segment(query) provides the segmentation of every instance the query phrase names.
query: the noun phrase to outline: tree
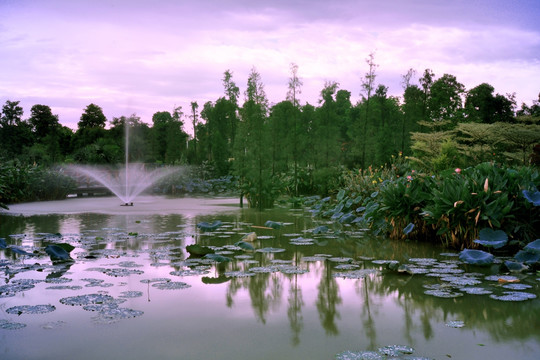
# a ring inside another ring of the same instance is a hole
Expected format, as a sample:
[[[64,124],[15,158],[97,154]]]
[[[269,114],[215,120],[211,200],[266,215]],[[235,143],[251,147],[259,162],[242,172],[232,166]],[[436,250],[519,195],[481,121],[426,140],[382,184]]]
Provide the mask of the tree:
[[[267,135],[267,120],[268,102],[260,75],[253,67],[248,77],[247,88],[245,92],[245,101],[241,111],[241,122],[239,123],[235,155],[235,172],[240,179],[240,184],[242,191],[246,196],[250,207],[261,209],[272,207],[277,194],[274,188],[274,180],[268,165],[271,156],[270,152],[269,139]]]
[[[106,135],[105,125],[107,120],[103,113],[102,109],[98,106],[92,103],[86,107],[78,123],[78,128],[72,140],[72,145],[75,151],[94,144],[95,143]]]
[[[301,94],[301,87],[303,84],[302,80],[298,76],[298,66],[294,63],[290,63],[290,69],[291,75],[288,82],[288,87],[287,98],[296,109],[300,108],[299,107],[299,102],[298,95]],[[292,114],[293,119],[292,144],[292,152],[294,172],[294,192],[295,196],[298,196],[298,185],[299,181],[298,176],[298,155],[299,157],[298,148],[299,127],[298,124],[298,111],[293,111]]]
[[[378,65],[374,63],[374,53],[370,53],[366,61],[368,65],[368,71],[365,75],[362,81],[362,90],[365,95],[365,101],[366,105],[365,110],[365,115],[362,134],[362,141],[361,164],[362,168],[366,168],[366,153],[367,131],[371,95],[374,88],[375,80],[376,76],[375,71]]]
[[[23,112],[23,108],[19,105],[20,101],[13,101],[7,100],[5,104],[2,108],[2,111],[0,119],[0,126],[4,127],[9,126],[19,125],[22,121]]]
[[[46,136],[54,132],[58,129],[59,125],[58,115],[53,115],[51,110],[49,106],[43,105],[37,105],[32,106],[31,111],[31,115],[28,122],[32,125],[32,129],[34,133],[38,139],[42,139]]]
[[[513,105],[511,100],[499,94],[493,95],[494,87],[486,83],[483,83],[471,89],[467,93],[465,103],[465,111],[467,120],[480,123],[491,124],[497,122],[513,122]]]
[[[33,139],[31,128],[28,122],[22,120],[23,112],[23,108],[19,106],[20,101],[11,101],[7,100],[5,105],[2,108],[0,119],[0,144],[2,144],[0,152],[0,158],[5,157],[6,159],[21,155],[23,152],[24,147],[28,147],[32,145]]]
[[[104,114],[102,108],[92,103],[87,106],[85,110],[81,116],[80,120],[78,123],[78,129],[93,128],[105,128],[106,122],[107,120]]]
[[[319,101],[321,105],[316,112],[317,116],[315,126],[315,140],[317,144],[316,163],[316,168],[327,168],[334,164],[337,164],[340,150],[340,145],[339,141],[340,133],[340,129],[338,121],[336,102],[334,98],[339,85],[337,82],[327,81],[320,94],[321,98]]]
[[[449,121],[454,124],[460,119],[462,118],[462,95],[464,92],[464,85],[458,82],[455,76],[448,74],[444,74],[442,77],[433,82],[430,89],[430,96],[427,102],[428,117],[430,121],[442,123],[446,121]]]
[[[433,84],[435,76],[431,69],[425,69],[423,75],[419,80],[423,93],[423,101],[422,116],[422,120],[427,121],[429,117],[428,108],[428,102],[431,95],[431,87]]]
[[[410,148],[410,133],[417,130],[417,122],[423,119],[424,93],[417,85],[411,84],[411,80],[415,72],[413,69],[409,69],[407,73],[403,77],[402,84],[404,92],[403,95],[403,103],[401,107],[403,113],[401,131],[401,142],[400,151],[404,154],[409,154]]]

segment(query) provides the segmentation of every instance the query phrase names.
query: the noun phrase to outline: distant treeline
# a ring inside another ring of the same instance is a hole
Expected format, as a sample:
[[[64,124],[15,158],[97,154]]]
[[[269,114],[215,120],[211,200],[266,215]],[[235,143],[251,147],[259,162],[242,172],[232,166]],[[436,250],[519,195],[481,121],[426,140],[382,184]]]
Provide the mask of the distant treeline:
[[[225,71],[223,79],[224,96],[200,105],[195,101],[185,114],[181,108],[154,113],[150,126],[135,115],[124,116],[107,121],[100,106],[91,103],[83,111],[76,132],[60,124],[48,105],[33,105],[29,118],[23,120],[23,110],[17,101],[7,101],[3,107],[0,120],[0,161],[5,162],[15,159],[22,164],[49,164],[66,163],[101,164],[122,163],[125,156],[125,125],[129,123],[130,139],[130,160],[162,164],[204,165],[212,170],[212,177],[234,174],[252,206],[266,207],[271,205],[277,193],[284,192],[294,195],[327,191],[333,178],[344,169],[364,169],[389,163],[399,153],[420,169],[430,171],[491,161],[508,165],[526,165],[530,163],[534,145],[540,143],[540,97],[529,106],[522,103],[518,111],[514,96],[497,94],[491,85],[484,83],[468,90],[453,75],[445,74],[437,78],[429,68],[425,70],[416,84],[412,82],[415,72],[411,69],[402,77],[403,93],[400,97],[387,96],[388,87],[376,83],[376,65],[372,54],[366,59],[368,70],[361,82],[362,97],[355,105],[351,101],[351,92],[340,88],[337,82],[327,82],[321,91],[319,103],[300,105],[302,84],[297,65],[291,65],[286,99],[270,107],[261,77],[255,68],[251,69],[243,99],[230,71]],[[193,125],[194,135],[190,136],[183,130],[187,121]]]

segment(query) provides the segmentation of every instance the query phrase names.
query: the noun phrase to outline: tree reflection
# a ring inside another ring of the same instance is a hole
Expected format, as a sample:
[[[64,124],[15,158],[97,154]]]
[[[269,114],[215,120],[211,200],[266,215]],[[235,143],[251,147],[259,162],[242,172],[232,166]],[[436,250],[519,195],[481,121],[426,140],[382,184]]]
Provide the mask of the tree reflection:
[[[339,331],[335,322],[341,316],[337,310],[337,305],[341,304],[342,300],[339,294],[339,287],[335,278],[333,278],[331,269],[329,264],[325,261],[325,271],[318,286],[318,294],[316,304],[321,324],[328,335],[338,335]]]
[[[292,344],[296,346],[300,343],[300,333],[303,328],[303,323],[302,308],[304,304],[302,293],[302,290],[298,283],[298,276],[296,273],[291,280],[289,289],[288,304],[287,314],[289,321],[292,333],[292,339],[291,337]]]

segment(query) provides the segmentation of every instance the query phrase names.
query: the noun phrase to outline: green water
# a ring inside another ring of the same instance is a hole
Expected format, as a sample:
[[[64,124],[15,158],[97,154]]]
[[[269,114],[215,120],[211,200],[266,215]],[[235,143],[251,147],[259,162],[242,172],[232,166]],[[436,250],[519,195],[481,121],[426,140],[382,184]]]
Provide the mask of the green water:
[[[357,229],[339,226],[313,219],[308,211],[280,209],[258,212],[225,203],[196,206],[201,200],[156,200],[151,210],[120,209],[113,203],[101,204],[103,211],[86,213],[81,210],[55,211],[66,207],[65,203],[46,204],[45,209],[59,214],[47,214],[30,204],[13,207],[10,214],[0,214],[0,235],[10,245],[18,245],[29,251],[42,249],[50,234],[60,233],[62,237],[54,240],[72,244],[74,262],[68,265],[53,265],[47,256],[24,258],[8,249],[0,250],[0,286],[13,284],[20,279],[44,280],[9,297],[0,295],[0,322],[24,324],[20,329],[0,329],[0,359],[331,359],[345,351],[375,350],[386,345],[406,345],[415,349],[414,356],[432,359],[540,359],[540,298],[513,303],[496,300],[487,295],[464,295],[452,298],[442,298],[424,294],[427,288],[449,283],[439,276],[398,274],[371,260],[395,260],[410,264],[409,259],[428,258],[435,259],[428,268],[465,270],[469,277],[481,280],[479,285],[499,296],[504,292],[503,283],[485,280],[486,276],[498,273],[496,268],[471,268],[458,263],[449,250],[414,242],[393,242],[386,239],[372,238]],[[60,299],[89,294],[102,294],[125,300],[118,306],[141,312],[139,316],[122,319],[104,317],[97,311],[86,311],[80,306],[65,305]],[[193,243],[215,247],[233,261],[221,263],[192,263],[184,247]],[[280,252],[242,251],[229,247],[254,230],[259,238],[252,243],[255,249],[273,248]],[[39,314],[12,314],[7,310],[20,305],[54,305],[55,311]],[[530,285],[526,292],[540,296],[538,274],[518,274],[519,284]],[[213,233],[202,233],[196,226],[198,222],[221,220],[224,225]],[[190,286],[182,289],[161,289],[153,285],[165,279]],[[283,222],[285,226],[276,230],[260,228],[268,220]],[[324,223],[331,229],[328,233],[316,235],[309,231]],[[114,276],[106,270],[128,270],[129,276]],[[347,278],[354,271],[364,271],[364,277]],[[352,270],[339,269],[344,264],[357,266]],[[451,327],[453,321],[463,321],[463,327]],[[312,245],[293,245],[307,240],[312,239]],[[98,208],[101,200],[93,200]],[[175,201],[185,204],[175,207]]]

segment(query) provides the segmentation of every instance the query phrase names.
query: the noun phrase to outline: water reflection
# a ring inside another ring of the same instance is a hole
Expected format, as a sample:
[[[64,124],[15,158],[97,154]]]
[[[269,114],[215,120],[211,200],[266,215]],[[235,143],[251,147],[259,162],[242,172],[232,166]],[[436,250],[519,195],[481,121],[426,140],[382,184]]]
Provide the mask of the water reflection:
[[[124,261],[136,261],[149,276],[172,278],[171,272],[189,269],[185,261],[190,258],[184,246],[195,243],[207,246],[222,247],[238,242],[244,234],[256,230],[259,239],[254,242],[255,248],[271,247],[286,249],[282,252],[243,252],[247,256],[230,262],[212,263],[207,273],[196,277],[181,277],[179,281],[190,281],[192,293],[203,299],[192,315],[184,315],[183,321],[190,324],[210,307],[224,306],[236,321],[246,321],[244,304],[248,303],[252,320],[268,328],[287,322],[289,345],[293,348],[300,348],[311,341],[303,333],[313,334],[313,314],[324,334],[319,339],[321,351],[329,340],[337,345],[354,339],[366,349],[375,349],[391,337],[412,346],[434,342],[444,348],[446,329],[441,330],[441,324],[458,319],[465,321],[467,331],[450,333],[465,344],[470,344],[470,332],[481,332],[489,335],[492,349],[496,343],[504,344],[514,340],[522,342],[533,341],[532,349],[539,347],[540,329],[536,320],[540,314],[539,299],[518,303],[496,301],[487,296],[467,295],[452,299],[444,299],[426,295],[424,285],[441,283],[440,279],[421,275],[403,275],[385,271],[385,266],[375,264],[366,258],[406,261],[410,258],[441,258],[442,249],[422,244],[389,241],[384,239],[370,238],[351,228],[327,224],[333,229],[328,235],[314,236],[308,231],[321,224],[317,220],[283,210],[256,212],[244,210],[187,216],[181,214],[151,215],[73,214],[69,215],[11,216],[1,215],[0,237],[5,237],[10,244],[39,248],[47,241],[43,234],[62,234],[69,242],[77,243],[80,257],[75,264],[67,264],[50,269],[43,265],[51,263],[45,258],[36,259],[46,273],[45,279],[57,279],[89,267],[117,267]],[[138,275],[115,279],[97,273],[96,278],[112,281],[123,290],[144,291],[147,295],[141,309],[146,312],[139,322],[157,311],[151,304],[165,296],[176,297],[174,293],[164,295],[151,287],[150,281],[141,285]],[[362,269],[376,268],[379,272],[357,279],[345,279],[336,277],[338,263],[330,261],[330,257],[349,257]],[[202,233],[194,226],[197,222],[221,219],[226,226],[213,233]],[[267,219],[287,224],[279,230],[254,228],[250,225],[263,225]],[[291,239],[298,236],[314,238],[314,245],[292,245]],[[226,276],[232,272],[247,274],[253,266],[270,269],[251,276]],[[0,257],[20,263],[20,257],[6,249],[0,251]],[[522,281],[533,286],[530,292],[539,294],[538,281],[532,276]],[[175,298],[176,307],[191,306],[187,296]],[[4,283],[9,284],[20,275],[8,274],[5,267]],[[25,303],[25,292],[8,303]],[[304,261],[303,257],[312,257],[324,255],[319,261]],[[473,269],[487,275],[492,269]],[[232,319],[221,312],[228,320],[215,320],[218,324]],[[294,271],[282,271],[287,266]],[[57,297],[66,295],[59,290]],[[0,303],[8,304],[1,296]],[[501,285],[494,283],[493,287],[498,289]],[[26,236],[8,236],[21,233]],[[102,254],[116,254],[109,257]],[[268,341],[261,338],[254,341]]]

